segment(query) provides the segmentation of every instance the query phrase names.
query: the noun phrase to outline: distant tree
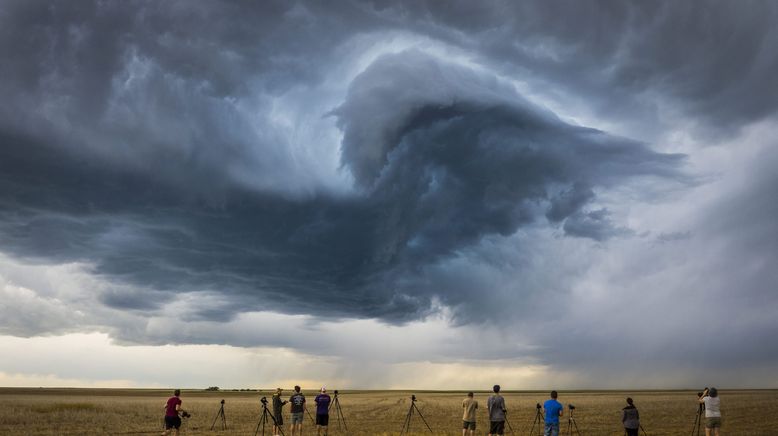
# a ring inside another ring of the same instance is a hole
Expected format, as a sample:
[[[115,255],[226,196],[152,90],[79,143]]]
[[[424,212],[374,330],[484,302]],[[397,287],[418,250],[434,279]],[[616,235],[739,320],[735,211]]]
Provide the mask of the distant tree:
[[[211,386],[206,389],[206,391],[218,391],[221,389],[217,386]]]

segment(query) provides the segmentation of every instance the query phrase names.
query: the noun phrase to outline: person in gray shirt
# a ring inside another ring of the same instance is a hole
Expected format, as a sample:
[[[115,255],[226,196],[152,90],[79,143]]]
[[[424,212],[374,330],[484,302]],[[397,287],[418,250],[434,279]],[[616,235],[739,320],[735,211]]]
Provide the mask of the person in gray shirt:
[[[490,396],[487,402],[487,406],[490,420],[490,427],[489,436],[498,435],[504,435],[505,419],[505,413],[506,411],[504,398],[499,394],[500,390],[500,385],[494,385],[493,389],[494,395]]]
[[[639,419],[639,413],[637,409],[634,405],[632,398],[627,398],[626,401],[628,405],[623,408],[622,418],[622,422],[627,436],[638,436],[638,431],[640,426]]]

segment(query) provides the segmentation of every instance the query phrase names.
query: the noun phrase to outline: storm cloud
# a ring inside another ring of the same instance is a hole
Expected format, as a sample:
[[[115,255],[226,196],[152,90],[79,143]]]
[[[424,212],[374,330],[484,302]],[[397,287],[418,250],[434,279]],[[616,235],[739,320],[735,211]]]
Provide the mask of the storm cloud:
[[[778,43],[778,8],[769,2],[655,2],[648,4],[606,1],[584,6],[551,2],[510,3],[354,2],[326,5],[304,2],[221,3],[199,2],[79,2],[9,1],[0,6],[0,94],[0,253],[15,261],[55,266],[76,265],[98,284],[66,303],[84,309],[81,317],[68,320],[42,291],[0,281],[23,307],[50,311],[52,318],[5,316],[0,331],[20,336],[95,329],[132,343],[230,343],[244,346],[263,345],[261,338],[235,335],[230,327],[256,312],[331,321],[359,319],[401,325],[443,316],[456,328],[483,327],[485,318],[501,319],[528,332],[510,338],[518,347],[484,346],[483,355],[546,361],[607,354],[612,335],[591,332],[613,328],[601,309],[578,310],[597,301],[604,307],[634,299],[659,314],[676,298],[678,327],[700,290],[681,286],[683,275],[718,277],[696,254],[711,252],[754,273],[743,280],[748,298],[774,308],[775,210],[765,206],[775,194],[774,167],[750,155],[758,152],[774,163],[774,146],[751,133],[775,122],[777,57],[769,48]],[[549,320],[538,314],[551,301],[585,329],[562,341],[542,334]],[[151,327],[170,313],[193,328],[167,336]],[[734,345],[755,328],[775,332],[774,323],[746,325],[729,338]],[[660,341],[646,333],[647,346],[685,348],[685,340]],[[751,359],[776,360],[776,353],[736,348]],[[737,183],[738,175],[752,167],[755,181]],[[287,337],[272,346],[310,347]],[[531,348],[540,339],[550,348]],[[128,318],[110,319],[114,310]]]

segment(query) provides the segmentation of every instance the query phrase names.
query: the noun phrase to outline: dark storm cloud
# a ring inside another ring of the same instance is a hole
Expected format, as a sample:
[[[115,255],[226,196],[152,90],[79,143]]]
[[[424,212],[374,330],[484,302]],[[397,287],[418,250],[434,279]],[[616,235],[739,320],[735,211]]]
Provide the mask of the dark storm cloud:
[[[146,171],[91,161],[88,155],[69,152],[21,136],[3,136],[2,239],[4,248],[18,255],[63,261],[78,260],[94,263],[94,273],[135,285],[168,292],[207,291],[223,293],[227,302],[201,311],[202,318],[223,319],[238,311],[263,309],[330,316],[377,317],[392,321],[415,319],[430,311],[432,299],[446,292],[433,282],[424,287],[413,283],[418,272],[489,235],[508,236],[544,215],[555,189],[564,194],[577,186],[609,187],[639,176],[677,177],[681,156],[655,153],[643,144],[611,136],[596,130],[565,124],[549,112],[528,103],[507,86],[486,75],[440,61],[415,50],[379,58],[351,84],[345,102],[333,112],[344,132],[342,164],[354,174],[359,192],[342,198],[321,194],[309,199],[286,199],[282,193],[259,193],[235,185],[223,189],[219,204]],[[100,298],[104,303],[127,309],[147,309],[154,306],[142,292],[137,296],[108,294]],[[560,207],[550,206],[557,222],[580,212],[586,200]],[[602,240],[609,225],[600,218],[596,229],[574,234]]]
[[[682,156],[656,153],[647,144],[560,121],[555,114],[526,100],[495,74],[529,83],[542,94],[579,100],[615,120],[648,120],[644,129],[655,129],[657,105],[665,105],[710,128],[733,130],[775,112],[776,93],[771,81],[778,64],[769,49],[776,41],[776,6],[769,2],[601,3],[596,6],[551,2],[495,3],[487,7],[469,2],[442,5],[436,2],[342,3],[336,7],[287,2],[237,3],[177,2],[4,2],[0,16],[0,88],[5,99],[1,112],[0,240],[4,253],[59,262],[78,260],[92,263],[96,274],[153,291],[134,294],[105,292],[99,299],[110,306],[148,311],[168,300],[160,295],[199,290],[223,293],[224,302],[199,314],[205,319],[225,319],[237,311],[263,309],[330,316],[377,317],[392,321],[415,319],[429,312],[436,297],[456,308],[473,297],[450,277],[463,277],[444,267],[467,253],[489,258],[478,248],[491,238],[505,238],[530,227],[551,225],[569,236],[604,241],[634,233],[598,202],[600,193],[650,178],[678,179]],[[423,37],[461,49],[478,68],[465,67],[418,50],[404,50],[376,58],[326,109],[295,121],[325,120],[342,129],[341,166],[355,182],[336,194],[322,187],[289,150],[289,136],[274,117],[275,99],[301,88],[314,107],[322,97],[311,90],[333,69],[352,62],[358,36],[381,41],[383,32]]]
[[[775,113],[778,106],[778,88],[772,85],[778,68],[778,58],[770,48],[778,44],[778,4],[766,1],[729,2],[725,1],[653,2],[627,2],[606,0],[592,3],[536,2],[496,2],[485,8],[463,0],[456,5],[431,1],[374,2],[376,11],[383,17],[468,48],[495,68],[534,83],[540,88],[545,84],[547,95],[556,95],[561,104],[579,99],[592,110],[626,122],[637,119],[645,129],[645,122],[657,123],[661,104],[666,111],[676,111],[703,125],[699,132],[712,136],[711,131],[732,135],[742,126]]]

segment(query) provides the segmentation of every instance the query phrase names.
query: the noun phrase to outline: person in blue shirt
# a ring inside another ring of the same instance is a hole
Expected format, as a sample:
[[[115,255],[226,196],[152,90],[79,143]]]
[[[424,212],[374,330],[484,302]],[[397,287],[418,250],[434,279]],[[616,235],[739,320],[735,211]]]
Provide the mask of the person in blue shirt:
[[[563,414],[563,405],[557,401],[558,394],[555,390],[550,392],[551,399],[544,402],[545,419],[544,436],[559,436],[559,419]]]

